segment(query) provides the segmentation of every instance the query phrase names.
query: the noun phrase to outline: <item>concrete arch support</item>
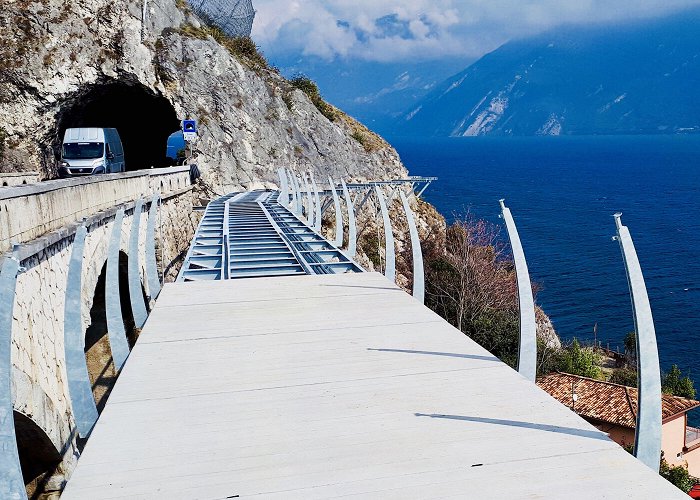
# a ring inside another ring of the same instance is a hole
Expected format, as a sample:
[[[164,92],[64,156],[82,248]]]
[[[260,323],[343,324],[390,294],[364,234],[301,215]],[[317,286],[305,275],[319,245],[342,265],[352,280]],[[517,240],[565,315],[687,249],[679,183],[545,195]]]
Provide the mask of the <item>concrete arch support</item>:
[[[0,274],[0,498],[14,499],[26,499],[26,492],[23,479],[17,446],[13,412],[11,351],[13,315],[17,275],[19,271],[19,263],[13,256],[4,261]]]
[[[536,377],[537,351],[535,310],[529,273],[522,245],[510,209],[506,207],[503,198],[500,202],[503,218],[505,222],[513,255],[516,273],[520,316],[519,315],[520,329],[520,334],[518,348],[518,372],[533,383]]]
[[[160,194],[154,194],[151,201],[151,205],[149,209],[146,237],[146,252],[145,259],[148,288],[149,297],[151,301],[155,300],[158,296],[161,289],[161,283],[157,267],[155,241],[156,243],[155,232],[158,215],[158,211],[160,200]]]
[[[130,302],[136,328],[142,328],[146,321],[148,315],[143,298],[140,273],[139,244],[139,238],[140,222],[144,203],[142,199],[138,199],[135,204],[132,220],[129,244],[128,278]]]
[[[89,378],[85,354],[85,337],[82,324],[82,275],[85,240],[87,232],[86,226],[81,226],[76,232],[69,264],[67,278],[64,323],[64,338],[65,358],[69,393],[78,431],[81,438],[88,438],[97,420],[98,416]]]
[[[376,195],[378,200],[383,221],[385,240],[385,252],[386,258],[385,275],[390,281],[395,282],[396,276],[395,257],[394,238],[388,211],[384,196],[379,186],[375,186]]]
[[[639,391],[634,450],[634,455],[647,466],[658,473],[659,467],[659,458],[661,451],[662,425],[660,368],[655,330],[652,313],[644,279],[634,245],[628,228],[621,223],[621,213],[614,214],[617,232],[617,239],[620,245],[627,275],[633,310],[636,336],[638,379]]]
[[[108,250],[105,296],[106,317],[110,346],[116,371],[121,369],[129,354],[129,349],[121,309],[121,303],[119,281],[119,256],[122,226],[124,214],[123,208],[116,213]]]
[[[329,184],[333,199],[335,214],[335,222],[336,228],[335,235],[335,239],[333,243],[336,248],[341,248],[343,241],[343,221],[340,202],[336,187],[335,181],[329,176]]]
[[[423,260],[421,246],[413,214],[406,196],[404,192],[399,190],[402,203],[406,216],[409,229],[411,243],[413,264],[413,297],[424,303],[425,288]]]
[[[348,241],[347,252],[351,258],[355,258],[356,251],[357,229],[353,202],[346,184],[344,180],[341,180],[348,216]]]

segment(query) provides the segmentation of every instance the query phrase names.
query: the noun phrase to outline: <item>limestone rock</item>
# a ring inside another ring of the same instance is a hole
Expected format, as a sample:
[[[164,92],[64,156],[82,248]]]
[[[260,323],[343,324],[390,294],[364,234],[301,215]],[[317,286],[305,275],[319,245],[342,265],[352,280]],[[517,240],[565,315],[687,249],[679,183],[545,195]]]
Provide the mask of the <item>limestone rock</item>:
[[[43,178],[54,177],[63,128],[79,125],[102,111],[106,122],[118,112],[129,113],[135,127],[150,119],[151,128],[164,128],[148,146],[157,149],[152,156],[136,154],[125,139],[127,166],[146,167],[153,165],[152,157],[165,154],[165,137],[177,127],[177,119],[196,118],[200,125],[200,136],[193,148],[192,161],[197,162],[206,180],[218,193],[244,188],[276,185],[276,168],[282,165],[301,170],[315,168],[318,178],[326,179],[327,174],[348,179],[403,177],[407,173],[394,150],[342,113],[332,122],[322,114],[303,92],[295,89],[272,69],[252,65],[243,57],[234,55],[213,30],[203,26],[182,1],[163,0],[114,2],[107,0],[82,0],[74,2],[7,0],[0,14],[0,111],[5,120],[0,126],[0,171],[40,171]],[[371,148],[361,142],[362,133],[374,139]],[[125,123],[105,123],[118,128],[126,129]]]

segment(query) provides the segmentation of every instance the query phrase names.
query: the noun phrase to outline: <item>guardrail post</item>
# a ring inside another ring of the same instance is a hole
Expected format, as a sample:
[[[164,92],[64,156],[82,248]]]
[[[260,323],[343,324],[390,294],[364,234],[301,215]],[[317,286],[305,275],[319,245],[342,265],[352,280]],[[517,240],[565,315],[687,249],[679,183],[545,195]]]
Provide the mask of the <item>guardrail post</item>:
[[[158,209],[160,201],[160,197],[157,192],[152,198],[148,218],[146,238],[146,271],[147,277],[149,298],[153,302],[158,296],[161,289],[161,285],[160,278],[158,274],[155,245],[155,229],[158,216]]]
[[[338,194],[336,190],[336,185],[334,180],[329,176],[329,184],[333,199],[335,214],[335,225],[336,223],[335,239],[333,243],[336,248],[341,248],[343,241],[343,221],[340,202]]]
[[[423,261],[420,241],[417,230],[413,214],[407,198],[403,191],[399,189],[400,196],[407,220],[410,235],[412,252],[413,268],[413,297],[424,303],[425,290]]]
[[[625,266],[633,311],[636,336],[637,359],[638,401],[634,450],[634,455],[642,462],[657,473],[660,463],[662,425],[660,368],[654,323],[645,283],[635,248],[628,228],[621,223],[621,213],[616,213],[614,217],[617,231],[616,239],[620,245]]]
[[[356,222],[353,203],[345,181],[341,179],[341,182],[346,203],[348,215],[349,237],[347,252],[351,258],[354,258],[356,253],[356,247],[357,231]]]
[[[13,255],[4,261],[0,274],[0,422],[0,497],[10,499],[27,499],[19,458],[14,422],[12,388],[12,366],[11,361],[13,313],[15,297],[17,275],[19,271],[19,261]]]
[[[87,368],[85,353],[85,338],[82,322],[82,275],[85,241],[88,229],[83,225],[77,230],[74,238],[67,277],[65,300],[64,329],[64,346],[68,388],[77,429],[81,438],[88,438],[97,420],[98,416]]]
[[[109,339],[115,370],[120,371],[129,354],[129,348],[126,336],[121,309],[121,304],[119,280],[119,258],[122,224],[125,210],[121,207],[116,214],[114,222],[108,251],[105,296],[106,300],[106,315]]]
[[[129,245],[128,276],[129,293],[132,311],[136,328],[142,328],[146,321],[148,315],[143,298],[140,273],[140,258],[139,246],[140,222],[144,203],[142,199],[138,199],[135,203],[132,220]]]
[[[383,221],[385,240],[385,258],[386,262],[385,271],[385,275],[390,281],[395,282],[396,275],[395,262],[395,253],[393,233],[387,207],[381,188],[377,185],[375,189],[378,200]]]
[[[537,351],[536,328],[537,330],[531,283],[523,249],[510,209],[505,206],[503,198],[499,201],[509,238],[514,260],[518,290],[520,330],[518,348],[518,372],[533,383],[536,377]]]

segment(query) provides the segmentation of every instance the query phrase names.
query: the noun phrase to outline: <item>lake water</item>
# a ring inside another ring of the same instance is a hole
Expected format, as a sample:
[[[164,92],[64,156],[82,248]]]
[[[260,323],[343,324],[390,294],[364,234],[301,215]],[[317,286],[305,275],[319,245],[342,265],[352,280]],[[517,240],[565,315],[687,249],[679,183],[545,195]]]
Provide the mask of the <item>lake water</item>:
[[[543,286],[536,299],[552,320],[561,338],[593,340],[593,326],[597,323],[597,339],[614,349],[633,328],[631,305],[619,244],[611,239],[615,233],[614,212],[623,212],[622,222],[630,229],[644,274],[653,311],[662,369],[668,369],[673,362],[693,377],[700,388],[700,136],[624,137],[593,137],[392,139],[411,175],[439,176],[423,195],[449,219],[467,210],[502,227],[502,237],[506,237],[497,200],[504,197],[513,214],[528,262],[531,278]]]

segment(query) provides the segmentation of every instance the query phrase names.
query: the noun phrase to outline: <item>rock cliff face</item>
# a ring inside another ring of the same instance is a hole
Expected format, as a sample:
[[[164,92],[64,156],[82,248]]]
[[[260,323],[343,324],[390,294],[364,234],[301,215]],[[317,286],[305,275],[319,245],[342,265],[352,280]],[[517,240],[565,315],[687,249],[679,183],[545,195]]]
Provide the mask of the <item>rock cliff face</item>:
[[[54,177],[62,133],[65,128],[79,126],[118,127],[124,144],[129,169],[153,166],[164,158],[167,135],[178,129],[180,118],[198,119],[201,130],[190,159],[199,164],[206,180],[219,192],[275,184],[277,166],[288,166],[299,169],[316,168],[319,177],[372,178],[398,177],[407,174],[394,149],[342,113],[332,122],[318,110],[303,92],[294,88],[273,70],[250,62],[214,39],[182,0],[125,1],[85,0],[66,2],[56,0],[6,0],[0,13],[0,144],[0,171],[40,171],[43,177]]]

